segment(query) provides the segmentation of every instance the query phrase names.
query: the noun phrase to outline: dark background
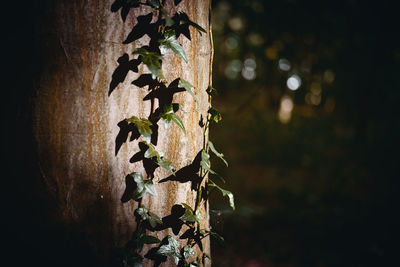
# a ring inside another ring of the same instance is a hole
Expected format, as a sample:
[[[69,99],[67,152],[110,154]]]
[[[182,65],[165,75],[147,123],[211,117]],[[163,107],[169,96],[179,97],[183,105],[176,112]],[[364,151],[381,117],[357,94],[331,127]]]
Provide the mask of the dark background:
[[[227,179],[225,187],[235,194],[238,210],[231,212],[225,200],[217,197],[211,202],[214,227],[226,238],[228,248],[224,249],[213,243],[214,266],[390,266],[398,262],[399,236],[399,127],[398,109],[400,98],[399,74],[400,52],[397,6],[387,1],[297,1],[293,0],[271,1],[213,0],[214,37],[215,45],[214,84],[221,94],[213,100],[224,119],[209,132],[214,143],[225,155],[231,165],[226,169],[217,160],[213,167]],[[301,78],[301,86],[294,91],[288,89],[286,82],[294,74]],[[280,116],[281,102],[293,102],[293,111]]]
[[[214,84],[220,95],[214,98],[214,106],[222,112],[223,120],[211,129],[211,139],[218,150],[224,153],[230,164],[228,169],[216,159],[212,166],[228,181],[222,186],[235,194],[237,211],[231,212],[226,200],[215,194],[211,200],[211,212],[213,228],[225,237],[227,245],[225,249],[213,242],[213,266],[392,266],[398,262],[399,225],[398,162],[400,128],[397,109],[400,98],[399,74],[400,50],[397,6],[389,1],[308,1],[280,0],[273,1],[213,0],[214,39],[215,43]],[[10,266],[23,266],[30,264],[41,266],[95,266],[90,260],[92,252],[79,242],[79,233],[59,228],[47,216],[55,211],[55,206],[46,194],[35,163],[34,142],[31,133],[31,100],[35,93],[34,86],[40,74],[44,50],[40,49],[41,36],[37,34],[39,25],[46,25],[46,13],[42,1],[9,2],[5,3],[1,19],[2,37],[2,170],[3,177],[2,226],[5,247],[3,260]],[[294,74],[301,79],[301,86],[293,92],[287,88],[286,80]],[[279,113],[283,99],[294,106],[285,119]],[[288,71],[279,68],[279,62],[291,65]]]

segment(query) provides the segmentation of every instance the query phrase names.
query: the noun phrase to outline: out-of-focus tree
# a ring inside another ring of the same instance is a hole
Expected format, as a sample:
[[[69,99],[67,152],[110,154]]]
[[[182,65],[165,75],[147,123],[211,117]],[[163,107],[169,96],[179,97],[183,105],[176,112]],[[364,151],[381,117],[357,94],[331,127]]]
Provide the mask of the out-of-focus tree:
[[[214,218],[230,243],[238,244],[227,249],[224,256],[217,259],[219,266],[377,266],[390,263],[395,258],[398,217],[396,211],[399,198],[396,191],[399,184],[397,158],[400,130],[396,107],[400,98],[400,85],[397,72],[400,64],[400,53],[394,4],[352,0],[331,2],[321,1],[213,1],[213,24],[215,43],[214,85],[221,92],[216,104],[225,119],[211,132],[217,144],[225,150],[232,167],[220,170],[224,177],[230,177],[226,183],[237,196],[238,210],[237,215],[224,212],[224,207],[214,206]],[[224,254],[223,249],[214,255]]]

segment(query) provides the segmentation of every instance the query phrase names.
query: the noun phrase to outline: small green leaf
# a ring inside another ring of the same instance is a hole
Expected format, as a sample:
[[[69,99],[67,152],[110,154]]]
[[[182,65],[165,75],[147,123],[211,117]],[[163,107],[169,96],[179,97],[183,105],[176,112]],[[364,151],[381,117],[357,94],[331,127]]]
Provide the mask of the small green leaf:
[[[157,224],[162,225],[163,223],[161,219],[155,214],[151,212],[148,212],[149,216],[149,220],[148,218],[150,224],[153,228],[157,226]]]
[[[150,126],[152,126],[152,123],[148,120],[144,118],[139,118],[135,116],[133,116],[124,120],[130,123],[134,123],[140,134],[144,137],[146,141],[150,141],[152,133]]]
[[[235,210],[234,197],[232,193],[230,191],[223,189],[217,185],[210,179],[209,179],[207,183],[209,187],[213,187],[217,188],[221,192],[223,196],[227,196],[229,200],[230,205],[233,210]]]
[[[181,12],[179,13],[178,13],[180,17],[180,22],[184,24],[190,24],[188,25],[193,26],[201,35],[201,31],[202,32],[206,33],[206,30],[197,24],[190,20],[186,13],[185,12]]]
[[[162,224],[162,220],[155,214],[151,212],[148,211],[146,207],[143,206],[139,208],[136,211],[141,217],[143,221],[148,220],[150,224],[153,228],[157,226],[157,224]]]
[[[206,151],[202,150],[201,157],[201,161],[200,163],[202,168],[209,171],[210,173],[214,174],[216,173],[212,170],[211,169],[210,156]]]
[[[211,115],[209,120],[212,121],[216,122],[217,123],[222,120],[222,117],[219,111],[213,108],[210,108],[208,111],[209,114]]]
[[[190,84],[190,83],[185,80],[181,78],[179,80],[178,86],[179,88],[183,88],[188,92],[190,93],[188,94],[192,94],[191,95],[195,100],[197,104],[199,103],[196,96],[195,95],[192,90],[193,87],[194,89],[194,86]]]
[[[140,173],[135,172],[130,174],[134,179],[135,182],[137,186],[134,192],[133,191],[132,198],[133,200],[137,200],[141,198],[146,194],[149,194],[155,196],[156,194],[155,188],[153,182],[150,180],[143,180],[141,173]]]
[[[145,236],[142,238],[142,242],[145,244],[154,244],[162,242],[156,237],[152,236],[145,235],[147,236]]]
[[[210,86],[206,89],[206,91],[209,95],[214,96],[218,95],[218,92],[214,87]]]
[[[163,119],[166,124],[167,122],[167,125],[172,121],[178,125],[183,131],[186,135],[186,131],[183,123],[181,120],[175,113],[179,108],[179,104],[174,103],[172,104],[164,105],[162,113],[160,114],[160,118]]]
[[[195,255],[195,254],[194,250],[190,247],[186,245],[183,249],[183,254],[185,259],[187,259]]]
[[[175,171],[175,169],[173,167],[171,162],[167,159],[163,157],[163,153],[162,152],[158,152],[155,147],[152,143],[145,142],[141,142],[148,146],[148,148],[145,152],[144,157],[149,159],[153,159],[159,166],[166,169],[172,173],[176,172]]]
[[[218,152],[215,148],[212,142],[210,141],[208,141],[208,144],[212,152],[224,162],[227,167],[228,165],[228,164],[226,160],[225,161],[224,156],[223,154]]]
[[[161,9],[163,15],[165,19],[165,26],[168,27],[172,26],[174,23],[174,22],[171,17],[169,17],[166,11],[167,10]]]
[[[143,63],[147,66],[151,73],[153,79],[156,79],[156,77],[160,78],[161,80],[165,80],[165,78],[162,72],[161,67],[162,55],[160,55],[154,52],[150,52],[148,51],[144,48],[138,48],[137,50],[132,53],[134,54],[138,54],[142,57],[141,59]]]
[[[169,256],[173,258],[175,264],[178,265],[180,258],[181,260],[181,254],[180,256],[179,249],[180,243],[171,236],[168,235],[168,243],[164,245],[160,246],[160,247],[157,252],[157,253],[165,256]]]
[[[160,44],[160,48],[161,50],[165,49],[164,50],[170,49],[183,59],[184,59],[185,62],[189,62],[187,61],[187,57],[182,46],[179,43],[176,38],[175,32],[172,30],[167,30],[164,35],[164,39],[162,39],[158,41]]]
[[[182,207],[183,205],[185,209],[185,213],[179,218],[183,221],[190,222],[200,222],[202,219],[201,213],[198,209],[195,213],[193,210],[190,206],[185,203],[182,203]]]

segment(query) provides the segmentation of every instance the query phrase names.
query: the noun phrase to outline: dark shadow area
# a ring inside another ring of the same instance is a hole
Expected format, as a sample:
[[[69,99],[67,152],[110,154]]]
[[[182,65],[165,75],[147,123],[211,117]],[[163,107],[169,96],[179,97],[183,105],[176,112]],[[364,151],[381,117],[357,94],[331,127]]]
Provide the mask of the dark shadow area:
[[[136,59],[129,60],[129,55],[125,53],[116,61],[120,64],[119,65],[115,70],[112,75],[112,81],[111,79],[108,95],[110,96],[113,91],[118,85],[124,81],[129,71],[138,72],[138,66],[141,62],[140,58]]]
[[[121,17],[124,22],[125,22],[127,15],[128,15],[131,8],[139,7],[139,4],[132,4],[125,0],[114,0],[116,1],[112,4],[111,9],[112,12],[119,12],[117,11],[121,9]]]
[[[201,178],[198,173],[199,173],[200,168],[201,156],[201,150],[196,156],[192,163],[180,169],[173,174],[165,178],[160,180],[159,183],[163,183],[169,181],[176,181],[182,183],[191,182],[191,187],[192,191],[197,189],[200,182],[201,182]]]

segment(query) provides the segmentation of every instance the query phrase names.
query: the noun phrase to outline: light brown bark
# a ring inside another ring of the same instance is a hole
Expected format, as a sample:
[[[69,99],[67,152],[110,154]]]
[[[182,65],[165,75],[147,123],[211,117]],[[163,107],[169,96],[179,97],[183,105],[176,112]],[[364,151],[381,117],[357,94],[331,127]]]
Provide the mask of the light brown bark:
[[[113,72],[118,65],[117,59],[126,52],[133,59],[132,51],[148,43],[147,35],[128,45],[121,44],[137,21],[137,16],[153,12],[149,7],[133,8],[124,23],[119,13],[111,13],[110,8],[113,0],[71,0],[52,3],[55,11],[54,32],[48,32],[47,42],[49,51],[35,100],[34,123],[34,130],[42,175],[53,195],[65,223],[81,229],[85,234],[85,238],[97,252],[100,257],[107,258],[111,246],[122,246],[130,237],[135,228],[133,212],[137,206],[136,202],[121,203],[121,197],[125,189],[125,176],[134,171],[145,174],[141,163],[129,163],[130,157],[138,151],[138,140],[124,143],[115,157],[115,140],[119,130],[117,123],[133,115],[147,118],[150,111],[150,101],[143,101],[143,97],[148,93],[147,89],[136,87],[130,83],[141,74],[148,72],[142,63],[139,67],[139,73],[129,72],[125,80],[108,97],[108,91]],[[206,90],[209,81],[211,53],[209,34],[200,34],[191,27],[191,41],[181,35],[178,40],[183,46],[188,58],[188,64],[171,51],[164,57],[163,70],[168,83],[179,77],[191,82],[195,87],[194,91],[199,101],[198,108],[192,97],[186,92],[174,94],[174,102],[182,104],[178,113],[186,128],[186,135],[174,123],[166,130],[165,125],[160,121],[159,135],[157,149],[163,152],[177,170],[189,164],[203,146],[203,129],[199,126],[200,114],[205,118],[208,106]],[[143,203],[154,213],[162,217],[169,215],[174,204],[185,203],[193,203],[196,195],[190,189],[190,183],[167,182],[160,184],[155,182],[157,197],[144,197]],[[180,11],[186,12],[191,20],[208,30],[209,1],[198,1],[184,0],[175,8],[172,1],[166,1],[166,8],[170,14]],[[157,168],[154,181],[164,178],[169,174],[164,170]],[[172,234],[169,229],[156,234],[160,239],[168,234]],[[210,251],[208,238],[205,242],[205,250]],[[208,216],[204,216],[204,225],[208,228]]]

